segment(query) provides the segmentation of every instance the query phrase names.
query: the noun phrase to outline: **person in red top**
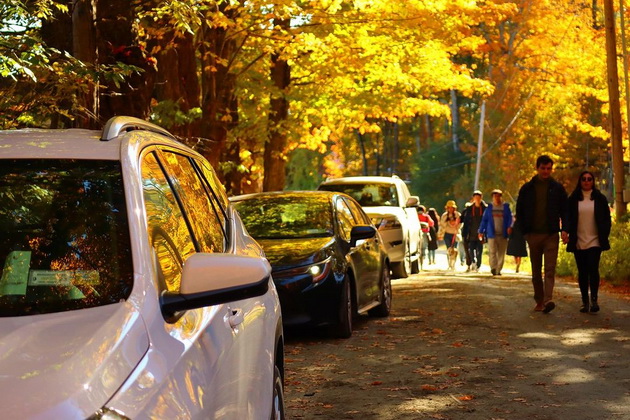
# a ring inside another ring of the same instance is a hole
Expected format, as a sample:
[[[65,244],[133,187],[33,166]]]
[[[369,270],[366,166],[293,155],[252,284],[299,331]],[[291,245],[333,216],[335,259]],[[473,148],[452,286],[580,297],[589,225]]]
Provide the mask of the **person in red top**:
[[[419,222],[420,220],[422,235],[422,241],[420,261],[420,268],[422,269],[424,259],[427,254],[428,246],[430,239],[430,233],[431,229],[434,225],[433,219],[426,213],[426,209],[424,205],[419,205],[417,209]]]

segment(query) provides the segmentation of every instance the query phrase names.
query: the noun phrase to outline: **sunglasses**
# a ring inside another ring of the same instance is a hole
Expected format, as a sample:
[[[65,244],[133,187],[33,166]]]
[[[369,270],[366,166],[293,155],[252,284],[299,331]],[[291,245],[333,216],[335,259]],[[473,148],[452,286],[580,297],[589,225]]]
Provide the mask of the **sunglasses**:
[[[594,181],[593,180],[593,178],[591,177],[583,177],[582,176],[581,181],[588,182]]]

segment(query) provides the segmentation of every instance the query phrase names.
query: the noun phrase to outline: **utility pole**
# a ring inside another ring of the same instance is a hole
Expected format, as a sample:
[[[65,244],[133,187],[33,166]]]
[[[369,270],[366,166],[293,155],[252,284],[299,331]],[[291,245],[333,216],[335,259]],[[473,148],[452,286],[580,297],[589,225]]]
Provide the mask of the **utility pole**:
[[[610,109],[612,154],[615,197],[615,209],[617,220],[621,219],[626,213],[626,205],[623,198],[625,176],[624,171],[621,118],[619,95],[616,43],[614,9],[612,0],[604,0],[605,27],[606,29],[606,45],[607,67],[608,82],[609,104]]]
[[[479,131],[478,139],[476,167],[474,185],[474,190],[478,190],[479,188],[480,173],[481,167],[481,161],[483,144],[483,140],[485,119],[486,102],[485,99],[482,101]]]

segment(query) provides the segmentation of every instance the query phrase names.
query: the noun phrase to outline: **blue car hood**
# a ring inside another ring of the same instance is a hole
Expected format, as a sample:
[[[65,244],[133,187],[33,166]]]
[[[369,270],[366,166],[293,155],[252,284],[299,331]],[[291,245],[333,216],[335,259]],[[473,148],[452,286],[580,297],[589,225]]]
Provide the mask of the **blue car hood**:
[[[262,239],[257,241],[263,248],[268,259],[274,271],[283,270],[313,264],[322,261],[330,255],[331,249],[335,242],[334,237],[326,237],[322,238],[275,239]]]

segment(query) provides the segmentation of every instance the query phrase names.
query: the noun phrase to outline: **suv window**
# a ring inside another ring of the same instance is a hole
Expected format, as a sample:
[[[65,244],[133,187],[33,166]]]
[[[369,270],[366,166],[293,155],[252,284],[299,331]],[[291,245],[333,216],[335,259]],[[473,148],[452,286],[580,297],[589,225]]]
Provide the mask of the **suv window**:
[[[150,153],[144,156],[142,164],[142,182],[148,228],[149,240],[157,258],[160,270],[159,277],[159,286],[161,290],[166,290],[175,292],[179,291],[181,280],[181,274],[184,261],[195,252],[193,241],[188,227],[172,189],[154,153]]]
[[[0,316],[16,316],[49,313],[99,306],[118,302],[129,297],[133,284],[133,271],[127,214],[120,163],[115,161],[38,159],[30,160],[5,159],[0,165],[0,265],[2,269],[0,280]]]
[[[361,183],[339,184],[330,183],[332,184],[323,184],[319,186],[319,190],[333,191],[342,192],[352,197],[364,207],[377,206],[400,206],[395,184],[373,183]]]
[[[189,158],[183,155],[164,150],[165,165],[168,172],[174,177],[173,184],[177,191],[190,222],[195,237],[199,243],[199,252],[223,252],[225,243],[223,227],[214,209],[206,188],[199,177]]]

